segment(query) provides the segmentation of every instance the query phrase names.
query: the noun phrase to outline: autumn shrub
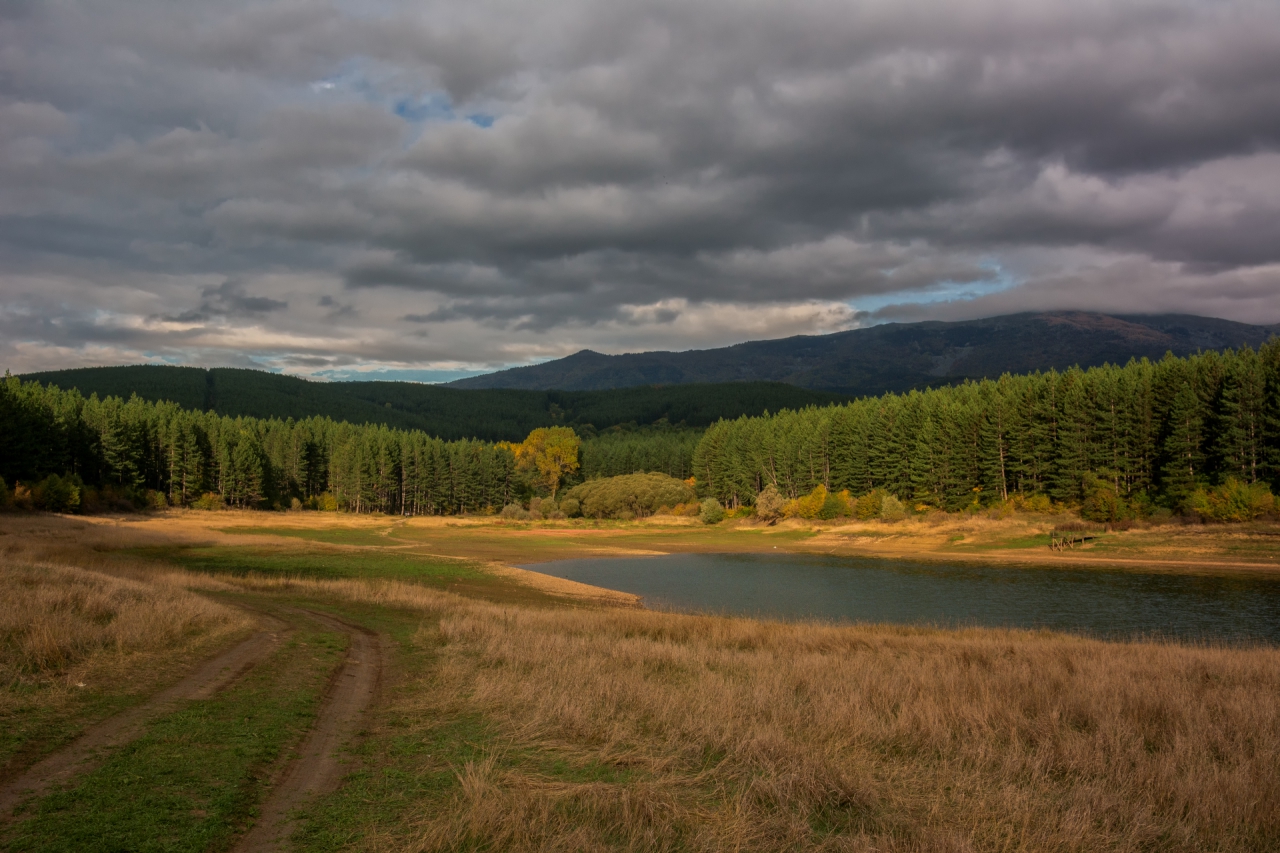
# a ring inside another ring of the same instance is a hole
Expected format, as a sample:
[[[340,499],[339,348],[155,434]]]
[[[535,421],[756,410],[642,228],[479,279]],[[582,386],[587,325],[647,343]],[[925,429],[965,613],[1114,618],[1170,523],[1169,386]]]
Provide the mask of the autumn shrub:
[[[10,506],[12,501],[12,496],[4,479],[0,476],[0,509],[6,508]]]
[[[880,517],[882,503],[886,495],[883,489],[876,489],[861,496],[857,500],[854,508],[855,516],[860,520],[870,520]]]
[[[818,517],[828,497],[828,493],[825,485],[819,484],[810,493],[786,502],[783,508],[783,515],[788,518],[814,519]]]
[[[207,492],[192,503],[192,508],[200,510],[211,511],[221,510],[225,507],[225,503],[219,494],[212,492]]]
[[[661,505],[671,506],[697,499],[693,489],[687,482],[659,473],[641,473],[591,480],[569,489],[564,498],[578,501],[581,515],[592,518],[610,518],[645,517],[653,514]]]
[[[1223,484],[1210,489],[1197,489],[1189,498],[1189,509],[1203,519],[1221,522],[1239,522],[1248,521],[1276,511],[1277,503],[1268,486],[1263,483],[1247,484],[1235,478],[1228,478]]]
[[[786,501],[773,484],[768,484],[756,497],[755,505],[757,518],[772,523],[782,516]]]

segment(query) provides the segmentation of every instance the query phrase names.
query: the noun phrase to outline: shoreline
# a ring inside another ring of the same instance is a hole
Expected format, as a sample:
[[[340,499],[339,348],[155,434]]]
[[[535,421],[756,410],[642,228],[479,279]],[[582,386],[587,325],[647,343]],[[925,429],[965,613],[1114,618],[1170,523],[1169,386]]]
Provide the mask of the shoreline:
[[[496,576],[511,580],[555,596],[589,603],[628,608],[645,609],[640,595],[570,580],[547,574],[502,563],[492,563],[484,568]]]

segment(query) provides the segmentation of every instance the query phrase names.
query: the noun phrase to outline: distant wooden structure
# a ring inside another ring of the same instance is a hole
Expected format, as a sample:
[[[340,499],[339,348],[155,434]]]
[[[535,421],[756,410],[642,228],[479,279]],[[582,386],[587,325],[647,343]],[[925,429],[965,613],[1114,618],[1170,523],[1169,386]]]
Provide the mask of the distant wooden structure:
[[[1055,529],[1050,532],[1050,549],[1054,551],[1060,551],[1073,548],[1077,545],[1082,545],[1086,542],[1098,538],[1094,535],[1079,531],[1062,531]]]

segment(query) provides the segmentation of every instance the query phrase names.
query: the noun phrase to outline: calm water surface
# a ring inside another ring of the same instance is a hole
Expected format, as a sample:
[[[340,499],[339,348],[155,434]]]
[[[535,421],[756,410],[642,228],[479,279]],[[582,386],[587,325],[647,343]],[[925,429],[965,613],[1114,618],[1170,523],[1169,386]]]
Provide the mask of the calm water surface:
[[[646,606],[658,609],[707,611],[777,618],[963,626],[968,625],[1050,629],[1110,637],[1156,636],[1186,639],[1280,643],[1280,579],[1275,576],[1167,574],[1099,569],[1021,568],[814,555],[680,554],[655,557],[566,560],[525,566],[550,575],[641,595]]]

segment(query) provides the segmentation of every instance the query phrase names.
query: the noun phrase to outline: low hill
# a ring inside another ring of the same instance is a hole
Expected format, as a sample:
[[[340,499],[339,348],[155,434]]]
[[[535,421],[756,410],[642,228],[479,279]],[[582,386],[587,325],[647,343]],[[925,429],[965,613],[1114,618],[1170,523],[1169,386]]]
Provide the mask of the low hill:
[[[183,407],[229,415],[302,419],[316,414],[354,423],[378,423],[405,429],[419,429],[445,439],[519,440],[539,426],[570,425],[587,435],[614,425],[667,423],[702,428],[720,419],[845,400],[842,395],[808,390],[785,384],[765,382],[645,387],[598,391],[465,390],[406,382],[319,382],[247,369],[150,366],[86,368],[27,374],[20,378],[77,390],[86,396],[93,394],[172,401]]]
[[[606,355],[586,350],[556,361],[457,380],[450,387],[588,390],[617,388],[656,383],[674,384],[770,381],[858,396],[947,384],[970,378],[997,377],[1002,374],[1126,362],[1133,357],[1160,358],[1167,352],[1185,356],[1200,350],[1234,348],[1247,344],[1255,348],[1280,331],[1280,326],[1262,326],[1188,315],[1106,315],[1081,311],[1019,314],[971,321],[888,324],[827,335],[749,342],[719,349]]]

